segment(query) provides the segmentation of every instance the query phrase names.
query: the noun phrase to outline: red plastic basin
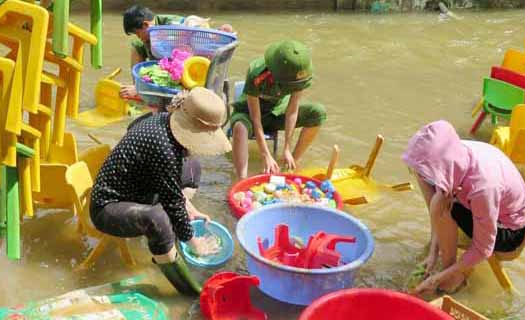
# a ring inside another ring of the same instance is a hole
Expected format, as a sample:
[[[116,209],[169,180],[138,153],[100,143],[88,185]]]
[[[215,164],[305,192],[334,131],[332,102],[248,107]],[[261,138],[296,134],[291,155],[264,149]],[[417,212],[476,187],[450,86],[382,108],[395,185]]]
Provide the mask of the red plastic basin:
[[[300,320],[404,320],[410,319],[439,320],[455,320],[450,315],[424,301],[412,296],[403,293],[382,289],[350,289],[339,291],[320,297],[304,310],[299,319]]]
[[[228,194],[228,201],[232,212],[235,217],[240,218],[249,211],[248,210],[238,205],[234,199],[234,194],[238,192],[246,192],[253,186],[269,182],[271,174],[263,174],[261,175],[256,175],[240,181],[233,185]],[[286,176],[287,183],[291,183],[296,178],[300,178],[303,182],[311,181],[315,182],[318,187],[320,186],[321,182],[320,180],[308,177],[298,175],[290,174],[273,174],[273,176]],[[344,204],[340,195],[336,190],[333,196],[335,201],[337,205],[337,209],[343,209]]]

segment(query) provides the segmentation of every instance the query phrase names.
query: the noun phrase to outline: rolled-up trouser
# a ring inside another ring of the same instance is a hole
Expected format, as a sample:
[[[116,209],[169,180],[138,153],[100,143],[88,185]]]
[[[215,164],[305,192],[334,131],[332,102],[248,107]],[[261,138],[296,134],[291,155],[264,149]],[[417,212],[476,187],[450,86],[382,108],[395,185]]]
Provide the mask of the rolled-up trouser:
[[[127,238],[142,236],[146,236],[148,240],[148,245],[150,250],[153,255],[162,255],[168,253],[175,243],[176,237],[168,215],[164,210],[160,204],[154,205],[147,205],[130,202],[112,202],[102,208],[91,213],[91,219],[96,228],[102,232],[113,236]]]

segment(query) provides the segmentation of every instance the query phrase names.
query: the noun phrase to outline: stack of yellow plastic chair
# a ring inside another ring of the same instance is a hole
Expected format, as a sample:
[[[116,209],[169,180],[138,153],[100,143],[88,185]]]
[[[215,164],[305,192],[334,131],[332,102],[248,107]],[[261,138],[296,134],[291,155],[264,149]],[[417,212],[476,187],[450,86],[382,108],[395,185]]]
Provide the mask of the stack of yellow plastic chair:
[[[525,105],[518,105],[513,109],[509,126],[497,127],[494,131],[490,143],[494,145],[504,152],[516,165],[521,166],[525,165]]]
[[[48,11],[36,5],[14,0],[7,0],[0,7],[0,41],[13,50],[6,56],[15,62],[14,71],[11,83],[10,97],[6,107],[2,111],[5,124],[1,129],[4,136],[8,136],[8,149],[14,150],[17,142],[21,142],[33,149],[36,155],[32,158],[20,161],[19,168],[21,187],[21,195],[22,213],[32,216],[33,210],[31,192],[40,190],[40,144],[41,132],[30,124],[25,123],[23,114],[28,113],[30,118],[41,113],[50,114],[50,109],[40,103],[40,89],[47,28],[49,17]],[[16,166],[11,155],[6,164],[12,166]]]
[[[95,101],[96,105],[94,109],[82,112],[79,116],[78,120],[79,124],[92,127],[98,127],[120,121],[129,113],[129,104],[120,97],[120,83],[112,79],[115,77],[122,71],[119,67],[109,75],[98,82],[95,91]]]
[[[394,185],[379,184],[370,176],[376,159],[384,140],[382,136],[378,135],[374,146],[364,167],[357,165],[353,165],[346,168],[335,168],[339,158],[339,148],[334,146],[331,160],[327,168],[312,168],[299,170],[298,174],[305,176],[312,177],[321,180],[330,179],[334,186],[341,196],[345,204],[354,205],[365,204],[370,202],[379,196],[380,191],[388,190],[399,191],[411,190],[413,186],[409,183],[405,183]]]
[[[81,161],[69,166],[66,173],[66,180],[70,188],[71,196],[74,200],[74,205],[82,228],[86,235],[99,239],[98,243],[88,256],[79,266],[77,270],[83,270],[88,268],[100,255],[110,243],[116,244],[120,251],[121,256],[126,265],[131,266],[135,264],[128,247],[126,239],[114,237],[104,234],[97,230],[91,223],[89,211],[89,206],[90,192],[93,184],[88,167],[85,162]]]

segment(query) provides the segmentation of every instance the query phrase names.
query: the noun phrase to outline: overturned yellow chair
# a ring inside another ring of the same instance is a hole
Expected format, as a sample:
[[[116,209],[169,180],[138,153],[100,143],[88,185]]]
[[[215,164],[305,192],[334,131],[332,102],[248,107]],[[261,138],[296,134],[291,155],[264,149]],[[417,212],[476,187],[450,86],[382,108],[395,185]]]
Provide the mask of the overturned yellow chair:
[[[93,183],[88,167],[85,162],[80,161],[68,167],[66,174],[66,181],[70,187],[71,197],[73,198],[75,210],[79,218],[79,222],[82,226],[82,228],[86,235],[96,238],[100,241],[89,254],[87,258],[77,267],[77,270],[84,270],[94,263],[95,261],[110,244],[114,244],[119,248],[122,260],[129,266],[133,266],[135,263],[127,245],[126,239],[107,235],[97,230],[91,223],[89,211],[90,194]]]

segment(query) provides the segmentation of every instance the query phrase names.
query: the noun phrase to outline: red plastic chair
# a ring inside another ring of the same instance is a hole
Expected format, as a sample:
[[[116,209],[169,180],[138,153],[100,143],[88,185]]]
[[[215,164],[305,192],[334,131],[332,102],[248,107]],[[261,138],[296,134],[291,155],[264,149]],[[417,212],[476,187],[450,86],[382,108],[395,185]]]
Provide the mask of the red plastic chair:
[[[208,319],[217,320],[240,320],[244,319],[257,320],[267,320],[267,314],[253,307],[250,298],[250,286],[259,286],[260,280],[255,276],[245,276],[230,272],[221,272],[215,274],[205,282],[200,298],[200,305],[201,311]]]
[[[317,299],[308,307],[302,313],[299,320],[368,320],[405,320],[409,319],[440,320],[454,320],[454,318],[437,308],[424,301],[412,296],[398,292],[382,289],[347,289],[328,294]]]
[[[340,265],[341,261],[341,254],[337,251],[335,249],[336,244],[340,242],[355,243],[356,238],[351,236],[342,236],[331,234],[327,234],[323,232],[319,232],[310,238],[309,242],[305,250],[299,255],[297,263],[300,266],[304,268],[312,269],[328,267],[336,267]]]
[[[286,265],[296,266],[296,260],[302,250],[290,242],[289,233],[289,229],[288,225],[283,224],[279,224],[275,229],[275,238],[274,245],[266,249],[264,248],[263,241],[259,236],[257,239],[260,254],[267,259],[280,262]]]
[[[525,75],[509,69],[504,68],[504,67],[493,66],[491,69],[491,78],[503,81],[525,89]]]

